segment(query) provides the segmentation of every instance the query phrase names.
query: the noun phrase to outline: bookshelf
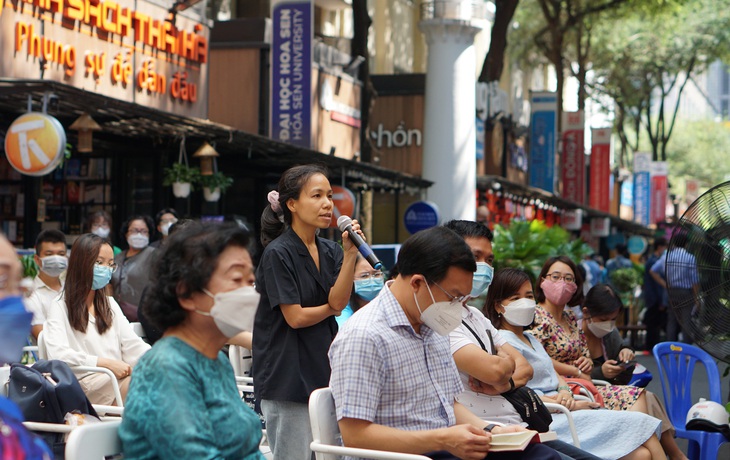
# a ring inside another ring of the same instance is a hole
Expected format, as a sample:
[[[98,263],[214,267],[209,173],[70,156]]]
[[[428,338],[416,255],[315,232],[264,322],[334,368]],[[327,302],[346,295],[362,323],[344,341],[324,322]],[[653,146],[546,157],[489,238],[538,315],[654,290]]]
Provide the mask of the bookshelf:
[[[81,234],[84,220],[89,213],[103,208],[113,213],[115,205],[112,199],[111,173],[112,167],[112,158],[72,158],[65,161],[62,166],[45,176],[37,177],[22,176],[10,166],[4,155],[0,155],[0,220],[3,230],[14,245],[29,247],[34,243],[24,239],[33,238],[39,224],[41,229],[55,228],[70,236]],[[44,216],[38,225],[39,215]],[[29,198],[33,203],[28,203]]]

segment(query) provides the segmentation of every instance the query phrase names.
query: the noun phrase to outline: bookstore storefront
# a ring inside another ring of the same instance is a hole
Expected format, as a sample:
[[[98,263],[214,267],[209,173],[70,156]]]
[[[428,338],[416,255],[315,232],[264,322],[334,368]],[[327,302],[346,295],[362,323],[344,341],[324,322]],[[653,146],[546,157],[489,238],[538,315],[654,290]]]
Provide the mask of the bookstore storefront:
[[[103,208],[112,215],[114,230],[118,230],[123,221],[134,214],[153,215],[162,208],[174,207],[184,216],[220,219],[235,216],[257,227],[267,191],[274,187],[282,171],[296,163],[319,162],[329,166],[334,183],[353,191],[358,199],[369,190],[393,191],[420,190],[430,185],[427,181],[374,166],[287,145],[208,120],[208,24],[191,14],[170,16],[165,8],[139,0],[102,1],[96,5],[75,2],[0,0],[0,111],[0,224],[16,246],[31,247],[38,232],[44,228],[58,228],[73,237],[85,231],[84,219],[92,212]],[[194,190],[187,198],[175,198],[170,186],[163,186],[164,168],[179,160],[181,148],[185,148],[190,166],[200,166],[199,159],[192,156],[206,141],[218,151],[217,169],[234,179],[234,185],[217,201],[206,201],[201,190]],[[27,113],[55,120],[45,127],[58,134],[53,147],[41,141],[40,130],[18,119]],[[78,121],[88,114],[101,129],[88,131],[79,128]],[[24,157],[30,171],[22,174],[10,164],[11,156],[22,170]]]

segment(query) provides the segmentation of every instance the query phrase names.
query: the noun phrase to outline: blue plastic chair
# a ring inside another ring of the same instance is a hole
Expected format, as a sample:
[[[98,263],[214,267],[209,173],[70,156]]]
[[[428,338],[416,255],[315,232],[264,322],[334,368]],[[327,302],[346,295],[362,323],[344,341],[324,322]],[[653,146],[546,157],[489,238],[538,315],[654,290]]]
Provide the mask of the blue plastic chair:
[[[722,404],[721,393],[721,380],[717,364],[709,354],[697,347],[683,343],[673,342],[665,342],[654,345],[653,354],[658,365],[658,369],[663,391],[665,404],[669,417],[676,431],[676,436],[688,440],[688,450],[687,454],[690,460],[716,460],[718,451],[721,445],[729,441],[720,433],[692,430],[686,430],[686,416],[693,404],[691,391],[692,381],[692,375],[696,364],[701,363],[705,368],[709,384],[710,394],[708,399]]]

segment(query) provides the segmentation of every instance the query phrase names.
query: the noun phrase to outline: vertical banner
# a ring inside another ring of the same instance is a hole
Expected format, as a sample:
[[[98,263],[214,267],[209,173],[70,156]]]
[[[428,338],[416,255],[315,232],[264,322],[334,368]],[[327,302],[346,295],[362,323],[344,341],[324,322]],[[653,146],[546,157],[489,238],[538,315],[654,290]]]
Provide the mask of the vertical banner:
[[[555,168],[557,117],[557,95],[553,92],[534,92],[530,93],[531,103],[530,138],[529,185],[553,193],[555,188]]]
[[[590,179],[589,184],[589,207],[606,212],[610,212],[610,202],[611,198],[610,183],[611,178],[610,163],[610,154],[611,128],[591,129],[592,134],[591,139]]]
[[[649,226],[651,217],[650,212],[651,198],[650,187],[651,183],[650,178],[652,154],[647,152],[636,152],[634,155],[634,212],[634,221],[642,225]]]
[[[296,1],[272,0],[272,12],[273,34],[271,50],[271,106],[270,135],[273,139],[297,145],[306,148],[311,148],[312,74],[313,2],[304,0]]]
[[[656,161],[651,163],[651,223],[663,223],[666,219],[666,208],[668,196],[668,163]]]
[[[562,196],[566,199],[571,200],[581,205],[585,203],[585,178],[584,173],[585,169],[584,126],[584,114],[582,110],[575,112],[563,112],[562,117]]]

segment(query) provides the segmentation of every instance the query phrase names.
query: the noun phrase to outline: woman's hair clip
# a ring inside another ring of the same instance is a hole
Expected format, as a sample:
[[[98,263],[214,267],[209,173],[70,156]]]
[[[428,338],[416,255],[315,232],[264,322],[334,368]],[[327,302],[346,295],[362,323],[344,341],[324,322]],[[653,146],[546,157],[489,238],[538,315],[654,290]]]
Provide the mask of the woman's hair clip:
[[[279,195],[278,191],[274,190],[273,190],[268,193],[267,198],[273,211],[276,213],[280,215],[282,214],[282,210],[279,201]]]

